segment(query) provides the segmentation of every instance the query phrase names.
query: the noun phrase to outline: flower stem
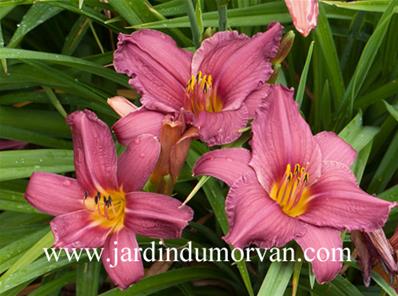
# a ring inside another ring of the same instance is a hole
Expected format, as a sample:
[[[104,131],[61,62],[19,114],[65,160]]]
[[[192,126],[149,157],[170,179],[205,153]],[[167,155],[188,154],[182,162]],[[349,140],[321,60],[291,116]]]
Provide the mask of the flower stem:
[[[217,4],[219,17],[219,31],[225,31],[227,27],[227,9],[228,1],[224,0],[217,0]]]
[[[200,44],[201,34],[197,20],[194,7],[192,0],[185,0],[187,12],[191,25],[192,37],[193,43],[196,48],[198,48]]]

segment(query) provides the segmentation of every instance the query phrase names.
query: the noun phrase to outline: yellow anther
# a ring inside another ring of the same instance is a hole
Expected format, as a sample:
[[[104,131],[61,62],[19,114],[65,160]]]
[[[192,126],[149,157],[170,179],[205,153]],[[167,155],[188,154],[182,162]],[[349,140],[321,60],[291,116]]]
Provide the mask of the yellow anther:
[[[289,216],[294,217],[302,215],[306,211],[309,199],[310,194],[309,189],[306,185],[308,184],[309,175],[306,171],[305,167],[303,167],[299,164],[295,164],[293,173],[291,170],[291,165],[287,163],[285,172],[280,181],[277,181],[272,185],[270,193],[269,192],[270,197],[278,203],[285,214]]]
[[[218,97],[216,91],[213,87],[213,80],[211,74],[203,74],[200,70],[196,75],[192,75],[190,80],[188,81],[186,89],[187,95],[187,101],[186,105],[193,113],[197,114],[204,111],[211,112],[220,112],[223,108],[223,104],[222,100]]]

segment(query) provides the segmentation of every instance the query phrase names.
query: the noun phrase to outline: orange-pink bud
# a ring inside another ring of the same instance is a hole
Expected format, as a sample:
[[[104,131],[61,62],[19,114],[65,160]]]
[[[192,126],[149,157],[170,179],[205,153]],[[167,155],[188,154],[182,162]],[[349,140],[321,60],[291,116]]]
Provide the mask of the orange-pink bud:
[[[123,117],[130,113],[131,112],[135,111],[139,108],[136,106],[127,99],[121,96],[113,96],[115,97],[108,98],[107,102],[112,108],[119,116]]]

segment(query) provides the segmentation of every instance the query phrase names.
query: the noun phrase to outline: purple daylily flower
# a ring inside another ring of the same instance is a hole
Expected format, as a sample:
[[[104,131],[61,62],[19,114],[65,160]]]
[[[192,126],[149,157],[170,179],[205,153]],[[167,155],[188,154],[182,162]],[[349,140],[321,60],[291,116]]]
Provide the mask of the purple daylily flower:
[[[119,287],[125,288],[145,275],[142,261],[123,262],[120,258],[123,248],[129,248],[132,255],[137,247],[136,234],[158,238],[175,238],[180,237],[183,229],[193,217],[193,211],[188,207],[179,208],[182,202],[165,195],[140,191],[144,185],[155,166],[160,153],[160,144],[154,135],[143,134],[135,138],[129,145],[124,153],[117,159],[116,153],[110,130],[106,124],[99,120],[93,112],[86,110],[72,113],[67,118],[72,130],[76,179],[49,173],[39,172],[32,175],[25,194],[26,199],[36,208],[55,217],[51,222],[51,228],[55,238],[55,247],[70,248],[89,248],[104,247],[102,258],[104,266],[111,278]],[[119,264],[115,265],[114,248],[118,248]]]
[[[224,237],[225,241],[236,247],[243,247],[253,244],[263,248],[280,247],[292,240],[296,240],[303,250],[313,248],[315,252],[324,248],[330,250],[342,247],[341,232],[345,230],[354,230],[371,231],[380,228],[385,222],[393,204],[370,195],[360,189],[350,168],[356,156],[354,149],[332,132],[322,132],[313,136],[308,125],[301,116],[293,98],[293,92],[281,86],[274,86],[270,98],[259,110],[253,124],[252,153],[244,148],[222,149],[209,152],[199,159],[194,169],[195,175],[208,175],[217,177],[231,186],[226,201],[226,210],[230,227],[229,233]],[[323,262],[323,257],[315,259],[312,264],[317,281],[321,283],[332,280],[341,269],[342,263],[329,260]]]
[[[116,131],[122,138],[126,138],[122,131],[117,128],[121,125],[133,127],[126,122],[141,121],[144,126],[148,123],[152,125],[160,121],[158,114],[172,114],[177,117],[176,113],[183,112],[186,123],[193,126],[198,130],[199,138],[209,145],[215,145],[229,143],[237,139],[241,135],[240,131],[254,115],[256,108],[266,94],[267,82],[273,72],[271,61],[277,53],[282,33],[282,26],[276,22],[266,32],[257,34],[251,38],[235,31],[231,32],[220,32],[203,41],[201,47],[194,53],[178,48],[174,40],[166,34],[152,30],[140,30],[129,35],[119,34],[118,47],[114,55],[114,67],[119,72],[127,74],[131,78],[129,82],[142,95],[141,100],[143,107],[142,112],[133,112],[120,120],[124,122],[115,126]],[[140,115],[140,120],[131,119]],[[145,111],[151,114],[141,114]]]

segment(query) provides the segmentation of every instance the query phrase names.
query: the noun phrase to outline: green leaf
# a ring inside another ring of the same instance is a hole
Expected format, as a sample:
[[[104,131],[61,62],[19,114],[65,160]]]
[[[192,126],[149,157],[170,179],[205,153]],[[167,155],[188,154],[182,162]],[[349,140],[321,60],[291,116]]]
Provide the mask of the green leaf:
[[[53,244],[53,240],[54,240],[52,232],[49,232],[45,235],[36,243],[29,249],[8,269],[6,273],[3,274],[0,278],[0,282],[4,281],[14,273],[17,271],[22,269],[34,261],[43,254],[43,248],[45,248],[49,247]]]
[[[103,67],[97,64],[83,59],[70,56],[50,53],[35,51],[21,49],[5,48],[0,48],[0,58],[12,59],[35,60],[39,60],[48,62],[53,63],[65,65],[76,68],[81,71],[87,72],[103,77],[119,84],[128,88],[129,88],[129,84],[127,82],[127,78],[109,69]]]
[[[4,189],[0,189],[0,209],[2,210],[18,212],[27,213],[37,213],[37,211],[25,200],[24,195],[22,192],[17,192],[9,190]]]
[[[121,15],[127,20],[130,25],[137,25],[143,23],[158,21],[162,22],[165,18],[162,14],[155,9],[148,1],[136,0],[111,0],[110,3],[120,15]],[[185,46],[189,46],[191,44],[188,39],[180,30],[176,29],[170,29],[170,34],[174,36],[178,40]]]
[[[45,227],[45,228],[27,235],[19,239],[17,239],[11,243],[4,247],[0,249],[0,266],[3,266],[3,264],[11,259],[13,259],[19,255],[30,247],[34,244],[47,233],[48,233],[48,227]],[[3,272],[1,271],[0,271],[1,274]]]
[[[41,171],[57,173],[68,172],[74,171],[73,158],[73,151],[69,150],[43,149],[38,149],[36,150],[6,151],[0,152],[0,163],[2,164],[0,168],[0,181],[30,177],[34,171]]]
[[[76,274],[76,296],[94,296],[98,295],[99,281],[100,272],[101,268],[101,262],[94,261],[90,262],[86,262],[79,265]]]
[[[30,293],[29,296],[42,296],[51,295],[56,292],[60,290],[63,287],[71,283],[74,281],[76,272],[72,270],[72,272],[63,273],[58,277],[53,280],[43,283],[37,288]]]
[[[339,111],[344,113],[343,116],[350,116],[352,113],[355,100],[356,99],[375,60],[379,49],[382,43],[387,32],[388,27],[392,16],[393,15],[394,7],[398,4],[398,0],[392,0],[383,15],[380,19],[373,33],[367,42],[365,46],[357,63],[357,66],[344,95],[344,98],[342,104],[342,108],[344,108]]]
[[[0,48],[3,48],[4,47],[4,43],[3,30],[1,24],[1,20],[0,22]],[[5,74],[9,73],[8,72],[8,68],[6,59],[1,59],[1,67],[2,67]]]
[[[378,133],[379,129],[375,127],[362,127],[362,113],[358,113],[352,120],[339,134],[340,137],[353,146],[356,151],[359,152],[367,145],[371,142],[376,135]]]
[[[21,41],[22,41],[26,34],[41,24],[45,22],[49,19],[53,17],[62,11],[62,8],[55,7],[50,5],[38,3],[31,6],[30,8],[24,16],[22,20],[19,24],[17,29],[9,42],[7,46],[11,48],[17,47]]]
[[[201,38],[201,33],[196,13],[192,0],[184,0],[186,8],[186,12],[188,16],[192,33],[193,44],[194,44],[196,48],[198,48],[200,44]],[[203,23],[202,26],[203,28]]]
[[[314,41],[312,41],[310,45],[305,63],[300,79],[300,80],[296,95],[296,101],[299,107],[300,108],[303,101],[304,93],[307,80],[307,78],[309,67],[311,61],[314,43]]]
[[[228,25],[228,18],[227,14],[228,8],[227,10],[228,2],[230,0],[216,0],[217,4],[218,13],[219,19],[219,26],[218,24],[219,31],[224,31],[227,29]]]
[[[250,278],[246,263],[245,261],[238,261],[236,264],[244,283],[248,293],[250,296],[254,296],[254,294]]]
[[[356,100],[354,106],[359,109],[359,108],[363,108],[367,107],[372,104],[376,103],[380,101],[388,98],[398,93],[398,82],[397,80],[393,80],[388,83],[384,84],[381,86],[364,94]]]
[[[398,153],[398,131],[397,131],[387,150],[382,159],[369,185],[368,190],[369,193],[378,193],[383,191],[386,187],[391,179],[398,168],[398,163],[396,160]]]
[[[71,142],[58,139],[45,135],[35,132],[23,129],[5,125],[6,124],[0,124],[0,138],[13,140],[17,140],[29,143],[31,143],[51,148],[72,148]]]
[[[308,276],[311,289],[314,289],[316,281],[315,275],[312,268],[311,264],[308,264]]]
[[[300,248],[298,247],[296,247],[296,251],[298,255],[296,262],[294,262],[293,274],[292,281],[292,296],[296,296],[297,295],[297,291],[299,286],[300,276],[302,268],[303,262],[304,257],[302,252]]]
[[[393,118],[397,121],[398,121],[398,105],[395,106],[391,105],[384,101],[384,103],[386,107],[387,110]]]
[[[341,8],[355,10],[363,11],[376,12],[383,12],[386,10],[390,0],[364,0],[351,2],[339,1],[331,1],[321,0],[321,2],[326,4],[335,6]]]
[[[343,277],[341,276],[337,276],[332,282],[322,285],[317,285],[314,290],[318,295],[333,296],[362,296],[363,294],[349,281]]]
[[[81,8],[79,8],[77,1],[70,1],[48,0],[42,0],[41,1],[58,7],[67,10],[79,15],[83,15],[89,18],[97,23],[110,29],[116,32],[124,32],[123,28],[115,26],[112,24],[107,22],[107,18],[104,14],[100,12],[97,6],[104,8],[109,8],[109,6],[104,6],[104,4],[98,1],[94,1],[96,7],[92,7],[85,5]],[[40,0],[34,0],[30,2],[36,1],[36,3]]]
[[[70,264],[74,262],[74,261],[69,260],[66,256],[62,256],[58,261],[48,261],[46,257],[42,257],[24,268],[17,270],[12,274],[6,277],[4,280],[0,281],[0,293],[7,291],[21,284],[36,278],[51,271],[55,270]],[[80,260],[83,260],[85,256],[80,257]]]
[[[199,0],[200,1],[196,1],[195,7],[195,11],[196,23],[197,23],[200,35],[200,41],[202,40],[202,36],[204,31],[203,19],[202,12],[201,1]]]
[[[89,27],[91,22],[90,19],[85,16],[80,16],[73,25],[69,33],[65,39],[63,47],[61,53],[64,55],[72,55],[82,40],[86,33]]]
[[[49,99],[51,103],[54,107],[59,113],[59,114],[65,118],[67,117],[67,113],[51,88],[45,87],[43,87],[44,90],[48,96]]]
[[[361,180],[370,154],[372,148],[373,140],[365,146],[357,155],[357,158],[354,164],[352,169],[355,175],[358,182],[359,184]]]
[[[294,264],[290,262],[273,262],[270,266],[266,275],[263,281],[257,296],[265,296],[269,295],[278,296],[283,296],[287,288],[290,279],[293,273],[294,268]]]
[[[291,21],[290,17],[283,2],[279,3],[266,3],[243,8],[229,9],[227,13],[228,21],[228,26],[246,26],[265,25],[274,21],[278,21],[283,23],[287,23]],[[188,16],[180,17],[132,26],[137,29],[142,28],[155,28],[159,29],[164,28],[189,28],[190,24]],[[219,25],[218,12],[214,11],[209,12],[202,13],[203,19],[203,25],[206,27],[218,27]]]
[[[64,119],[60,115],[55,112],[44,110],[39,110],[20,108],[12,108],[8,107],[0,106],[0,123],[6,125],[13,126],[17,128],[25,129],[33,131],[42,133],[46,135],[57,137],[70,138],[70,131]]]
[[[315,31],[315,38],[316,44],[320,47],[325,65],[328,75],[327,79],[329,80],[330,87],[337,104],[343,96],[345,87],[336,48],[332,33],[326,14],[324,7],[321,5],[319,10],[318,23],[317,27]]]
[[[143,21],[138,13],[135,11],[134,6],[130,4],[128,0],[110,0],[109,2],[112,7],[125,19],[127,20],[130,25],[133,25],[142,23]]]
[[[140,296],[149,295],[154,293],[168,288],[179,284],[191,281],[205,279],[210,279],[225,280],[223,274],[216,269],[205,267],[191,267],[181,268],[162,273],[154,276],[147,277],[143,279],[124,291],[120,291],[119,289],[113,289],[99,295],[102,296],[106,296],[129,295]]]
[[[392,288],[390,284],[388,284],[380,274],[375,272],[372,272],[371,276],[374,281],[378,284],[378,286],[382,288],[387,295],[393,296],[397,296],[397,292]]]
[[[0,5],[0,20],[1,20],[10,12],[15,8],[15,5],[9,4],[11,5],[8,5],[4,7],[1,7]],[[0,4],[1,6],[1,1]]]
[[[379,197],[385,199],[383,200],[394,201],[398,201],[398,185],[396,185],[379,194],[378,195]]]
[[[181,0],[171,0],[166,2],[165,2],[155,5],[154,8],[161,14],[166,17],[169,16],[183,15],[186,12],[185,7]]]

